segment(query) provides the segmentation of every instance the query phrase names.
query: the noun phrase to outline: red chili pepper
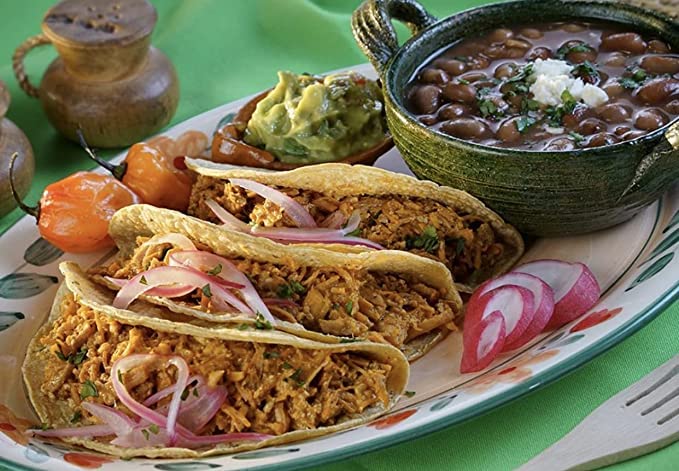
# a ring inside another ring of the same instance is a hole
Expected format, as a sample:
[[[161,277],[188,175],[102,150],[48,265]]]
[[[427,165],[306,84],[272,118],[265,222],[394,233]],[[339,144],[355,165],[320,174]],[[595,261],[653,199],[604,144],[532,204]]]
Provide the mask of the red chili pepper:
[[[91,158],[108,170],[119,180],[141,197],[142,202],[157,206],[182,211],[186,211],[188,207],[192,183],[191,175],[177,164],[175,156],[168,156],[162,151],[145,143],[137,143],[130,148],[124,161],[120,165],[115,165],[99,158],[85,142],[83,136],[79,133],[81,144]]]
[[[47,186],[43,192],[37,207],[30,207],[23,203],[16,192],[13,183],[13,168],[17,153],[12,156],[10,167],[10,188],[17,203],[23,211],[36,217],[41,236],[52,244],[66,252],[80,253],[94,251],[113,246],[114,242],[108,234],[108,224],[113,214],[120,208],[140,202],[139,196],[113,177],[89,172],[78,172]]]

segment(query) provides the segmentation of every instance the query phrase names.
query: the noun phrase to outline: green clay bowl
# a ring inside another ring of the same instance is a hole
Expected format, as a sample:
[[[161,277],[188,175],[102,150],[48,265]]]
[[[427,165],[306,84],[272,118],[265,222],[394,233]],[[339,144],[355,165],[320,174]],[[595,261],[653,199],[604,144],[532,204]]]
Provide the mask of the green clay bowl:
[[[659,37],[679,51],[679,24],[658,13],[619,3],[587,1],[525,0],[490,5],[466,11],[442,20],[435,18],[414,0],[367,0],[353,13],[352,26],[355,38],[380,75],[383,83],[388,124],[395,142],[407,164],[418,177],[465,190],[477,197],[525,234],[540,236],[558,236],[585,233],[609,227],[625,221],[653,202],[679,178],[679,120],[674,120],[661,128],[635,140],[596,148],[559,152],[516,150],[491,147],[464,141],[430,129],[415,119],[405,108],[403,90],[418,66],[437,51],[466,37],[505,25],[534,23],[537,16],[539,21],[576,20],[601,20],[626,24],[634,31]],[[392,18],[405,23],[414,36],[400,47],[391,23]]]

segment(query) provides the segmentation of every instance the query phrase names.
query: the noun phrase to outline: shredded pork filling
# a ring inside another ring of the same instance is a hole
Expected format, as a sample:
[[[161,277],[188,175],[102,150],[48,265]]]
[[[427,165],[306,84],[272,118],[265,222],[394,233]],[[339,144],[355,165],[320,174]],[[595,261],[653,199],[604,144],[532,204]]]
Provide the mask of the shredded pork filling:
[[[474,277],[489,271],[503,255],[504,246],[488,223],[471,214],[465,214],[431,199],[385,195],[376,196],[366,195],[348,196],[337,198],[313,191],[282,187],[275,187],[304,206],[321,227],[327,217],[339,209],[347,218],[357,209],[361,216],[360,232],[359,236],[380,244],[388,249],[404,250],[442,262],[450,269],[456,281],[466,283],[474,281]],[[187,214],[216,223],[221,222],[204,202],[211,198],[242,221],[269,227],[296,227],[278,206],[256,194],[218,179],[200,175],[193,189]]]
[[[389,395],[386,384],[391,366],[355,353],[332,353],[327,351],[301,349],[291,346],[223,340],[160,332],[144,327],[126,325],[96,313],[68,296],[62,303],[62,314],[40,341],[45,348],[41,353],[46,361],[41,390],[52,402],[66,401],[82,425],[97,422],[81,405],[83,386],[88,379],[95,385],[97,396],[84,399],[114,407],[129,413],[117,400],[109,378],[112,363],[119,358],[137,353],[181,356],[188,363],[191,373],[204,376],[209,386],[226,385],[228,392],[226,401],[216,415],[201,433],[254,432],[278,435],[291,431],[328,426],[361,413],[371,406],[389,404]],[[135,399],[142,402],[156,392],[176,383],[174,368],[163,369],[147,364],[127,372],[121,379]],[[77,362],[67,360],[80,352],[87,352]],[[161,407],[169,402],[169,397],[153,407]],[[65,423],[48,425],[73,426]]]
[[[242,259],[231,260],[240,271],[247,275],[262,298],[284,299],[289,302],[282,305],[270,305],[270,312],[279,319],[301,324],[309,330],[338,336],[362,338],[391,344],[400,348],[411,339],[441,327],[455,329],[453,322],[461,313],[455,312],[453,303],[444,298],[441,291],[420,282],[411,282],[393,274],[325,267],[320,268],[296,265],[293,261],[283,264],[275,264]],[[116,260],[110,265],[94,271],[99,274],[128,279],[144,271],[166,264],[171,253],[177,249],[168,244],[141,246],[146,239],[140,237],[137,241],[138,247],[129,260]],[[191,294],[176,300],[207,312],[216,312],[210,299],[198,288]]]

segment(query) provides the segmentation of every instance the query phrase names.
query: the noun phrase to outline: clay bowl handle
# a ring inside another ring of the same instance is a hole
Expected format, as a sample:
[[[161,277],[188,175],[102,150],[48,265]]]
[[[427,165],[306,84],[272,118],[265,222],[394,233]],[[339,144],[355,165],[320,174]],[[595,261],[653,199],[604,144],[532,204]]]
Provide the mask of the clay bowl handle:
[[[365,0],[352,15],[352,32],[361,49],[375,68],[383,80],[390,60],[399,49],[398,38],[390,20],[397,20],[403,23],[409,28],[413,35],[417,35],[423,30],[437,22],[439,20],[430,14],[416,0]]]
[[[661,185],[666,186],[678,180],[679,178],[679,120],[678,120],[668,128],[661,139],[661,142],[654,147],[649,154],[643,157],[637,166],[633,177],[621,196],[621,199],[627,195],[634,192],[647,190],[649,186]]]
[[[31,84],[25,70],[23,61],[27,53],[32,49],[39,46],[50,44],[52,42],[43,34],[38,34],[27,39],[19,46],[16,49],[12,57],[12,64],[15,76],[20,86],[25,93],[32,97],[39,97],[39,89]]]

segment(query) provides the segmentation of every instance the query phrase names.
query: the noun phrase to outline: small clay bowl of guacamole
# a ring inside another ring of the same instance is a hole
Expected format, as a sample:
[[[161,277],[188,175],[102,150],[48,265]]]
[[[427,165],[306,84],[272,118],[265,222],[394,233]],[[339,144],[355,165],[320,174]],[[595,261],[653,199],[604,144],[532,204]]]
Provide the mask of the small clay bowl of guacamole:
[[[213,161],[276,170],[288,170],[302,166],[330,162],[339,162],[351,164],[371,164],[394,145],[387,128],[381,89],[378,83],[353,72],[345,72],[322,77],[305,74],[297,75],[287,72],[279,72],[279,82],[275,87],[256,96],[241,108],[231,122],[216,131],[213,140],[211,153]]]

